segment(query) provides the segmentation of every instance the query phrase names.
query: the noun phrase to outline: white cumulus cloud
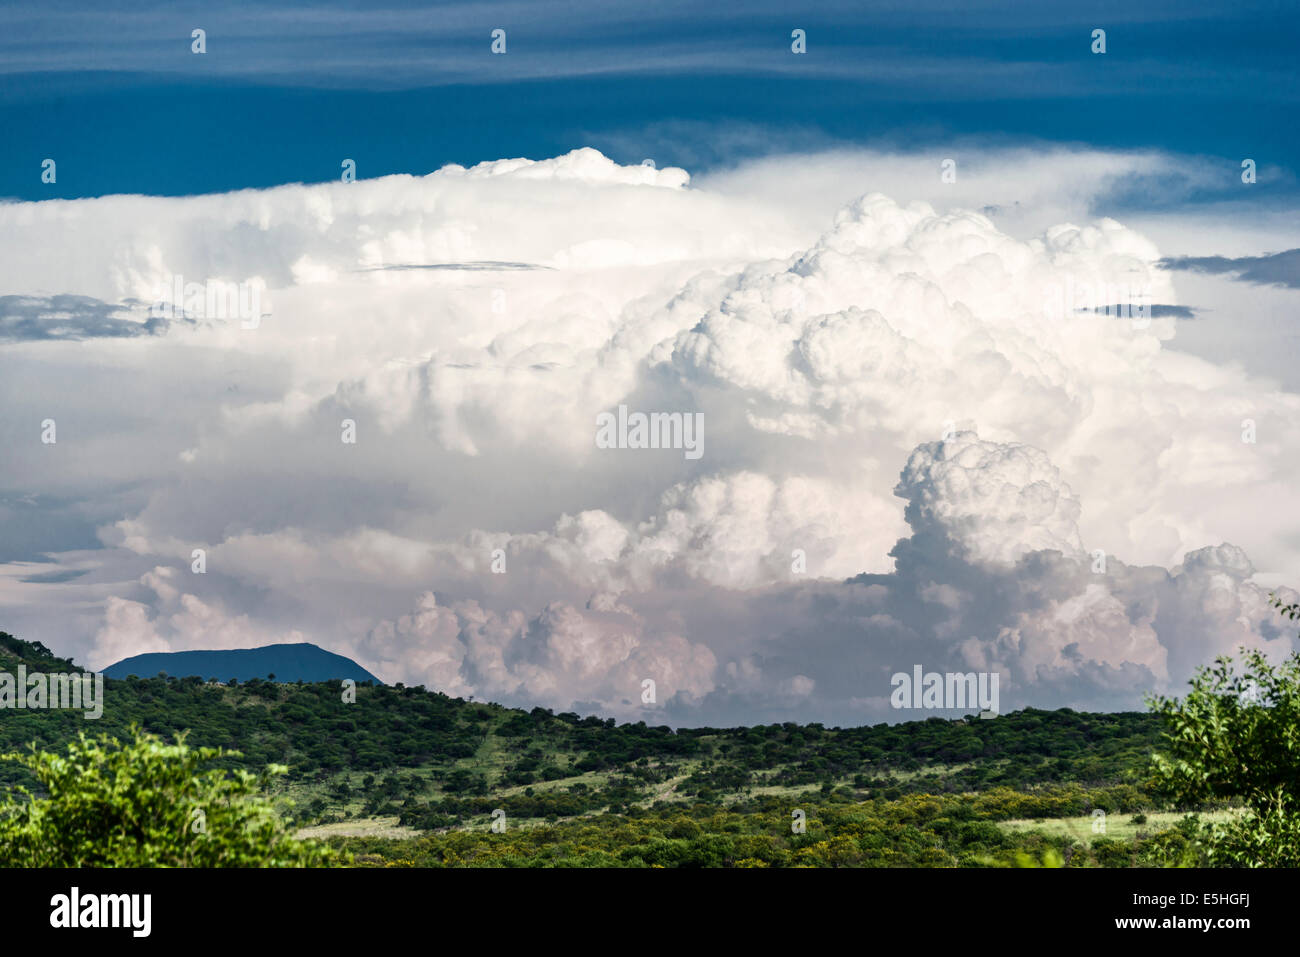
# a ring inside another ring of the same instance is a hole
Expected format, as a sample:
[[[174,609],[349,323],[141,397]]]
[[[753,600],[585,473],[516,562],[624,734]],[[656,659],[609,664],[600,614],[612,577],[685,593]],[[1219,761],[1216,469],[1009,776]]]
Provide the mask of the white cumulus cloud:
[[[0,287],[17,296],[77,295],[140,313],[176,282],[244,284],[263,295],[261,321],[206,314],[144,336],[17,341],[0,350],[0,440],[8,453],[0,506],[14,531],[0,569],[11,629],[100,665],[144,651],[310,640],[355,658],[385,679],[510,702],[681,722],[888,718],[889,673],[912,667],[998,670],[1007,704],[1136,707],[1144,692],[1178,685],[1198,663],[1243,644],[1281,654],[1293,641],[1268,606],[1269,587],[1298,567],[1300,517],[1277,508],[1300,460],[1291,432],[1300,396],[1176,348],[1177,321],[1168,314],[1119,316],[1095,310],[1131,303],[1180,304],[1158,246],[1131,226],[1087,213],[1088,190],[1174,162],[1152,155],[1000,153],[945,203],[931,186],[915,192],[878,157],[786,158],[694,182],[683,170],[623,167],[587,148],[545,161],[510,159],[410,176],[172,199],[133,196],[0,206]],[[635,411],[704,415],[704,451],[596,447],[596,417],[623,405]],[[829,211],[828,168],[858,196]],[[40,443],[40,422],[57,420],[58,443]],[[206,550],[206,573],[190,570],[194,548]],[[656,702],[642,702],[644,680],[656,682]],[[47,253],[75,245],[75,263]],[[798,207],[801,188],[822,220]]]

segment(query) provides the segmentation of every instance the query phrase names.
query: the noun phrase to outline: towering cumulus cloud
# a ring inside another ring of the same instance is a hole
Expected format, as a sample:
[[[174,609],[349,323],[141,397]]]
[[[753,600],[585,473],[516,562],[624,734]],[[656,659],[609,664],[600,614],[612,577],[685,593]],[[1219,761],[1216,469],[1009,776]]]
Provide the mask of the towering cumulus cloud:
[[[175,199],[136,196],[0,206],[0,295],[18,303],[92,303],[95,309],[18,317],[0,345],[5,540],[0,569],[7,627],[101,665],[138,652],[315,640],[386,678],[477,697],[665,723],[890,719],[890,675],[898,671],[998,671],[1003,706],[1138,707],[1143,693],[1176,687],[1198,663],[1244,644],[1280,655],[1294,643],[1268,605],[1269,586],[1297,567],[1300,517],[1275,512],[1298,465],[1292,424],[1300,397],[1173,349],[1178,296],[1156,245],[1112,219],[1012,236],[986,214],[873,193],[868,156],[853,200],[815,233],[780,201],[783,163],[766,160],[740,193],[692,185],[684,170],[619,166],[591,149],[546,161],[509,160],[410,176]],[[1024,153],[1008,159],[1007,183],[1045,181]],[[699,454],[684,454],[680,424],[699,423]],[[597,442],[599,423],[620,423],[618,441]],[[662,430],[641,443],[621,422]],[[47,251],[77,248],[75,270]]]

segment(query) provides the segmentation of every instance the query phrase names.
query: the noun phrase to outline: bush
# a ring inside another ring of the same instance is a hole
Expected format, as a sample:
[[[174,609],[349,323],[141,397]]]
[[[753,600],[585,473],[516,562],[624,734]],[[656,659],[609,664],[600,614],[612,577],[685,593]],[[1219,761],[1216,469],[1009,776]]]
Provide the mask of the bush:
[[[188,748],[181,734],[171,746],[133,727],[133,738],[124,743],[106,735],[90,740],[84,734],[68,745],[66,755],[41,751],[1,756],[29,768],[45,794],[38,796],[19,786],[0,805],[0,865],[11,867],[193,867],[303,866],[327,863],[331,856],[328,849],[290,837],[270,801],[259,793],[283,768],[272,764],[259,775],[246,771],[201,770],[204,764],[237,754],[214,748]]]
[[[1157,789],[1172,802],[1184,807],[1215,800],[1240,799],[1249,810],[1240,820],[1206,828],[1203,834],[1212,865],[1293,867],[1300,866],[1300,782],[1296,770],[1300,765],[1300,652],[1291,656],[1275,669],[1260,651],[1246,652],[1239,674],[1232,658],[1220,656],[1210,668],[1201,668],[1192,680],[1192,690],[1184,700],[1155,697],[1150,705],[1165,719],[1167,754],[1156,755],[1152,765]]]

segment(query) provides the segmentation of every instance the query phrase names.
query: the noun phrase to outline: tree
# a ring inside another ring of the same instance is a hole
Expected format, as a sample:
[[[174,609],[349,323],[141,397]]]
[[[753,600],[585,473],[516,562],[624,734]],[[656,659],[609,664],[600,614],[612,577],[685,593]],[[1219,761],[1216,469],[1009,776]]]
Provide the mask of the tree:
[[[243,770],[202,769],[217,759],[237,757],[239,752],[185,746],[183,733],[170,745],[134,726],[125,744],[104,734],[92,740],[83,733],[60,754],[31,749],[31,754],[7,754],[0,757],[24,765],[36,778],[44,795],[36,797],[24,787],[15,788],[0,806],[0,864],[13,867],[308,866],[328,863],[332,856],[328,849],[290,837],[270,800],[261,794],[272,778],[286,769],[272,764],[259,774]]]
[[[1244,802],[1248,811],[1237,821],[1206,828],[1207,856],[1211,864],[1234,866],[1300,866],[1300,653],[1295,653],[1275,669],[1260,651],[1245,652],[1239,674],[1232,657],[1218,657],[1213,666],[1199,669],[1184,700],[1154,697],[1147,703],[1165,720],[1168,753],[1154,756],[1153,767],[1157,789],[1168,798],[1183,805],[1233,798]]]

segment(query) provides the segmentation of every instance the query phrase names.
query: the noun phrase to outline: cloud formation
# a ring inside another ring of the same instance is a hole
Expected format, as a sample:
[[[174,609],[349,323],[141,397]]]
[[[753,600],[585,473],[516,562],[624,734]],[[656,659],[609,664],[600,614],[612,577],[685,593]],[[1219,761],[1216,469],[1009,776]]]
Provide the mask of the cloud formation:
[[[1190,256],[1172,257],[1162,260],[1161,265],[1165,268],[1173,270],[1184,270],[1202,273],[1228,275],[1237,280],[1256,284],[1300,288],[1300,249],[1292,249],[1270,255],[1238,257],[1210,256],[1194,257]]]
[[[103,666],[133,653],[315,640],[390,680],[497,700],[671,723],[891,719],[889,675],[898,670],[998,670],[1004,706],[1138,707],[1142,693],[1176,687],[1199,662],[1244,644],[1279,654],[1293,643],[1269,608],[1264,580],[1296,568],[1300,518],[1276,512],[1299,461],[1288,431],[1300,397],[1169,348],[1183,306],[1155,243],[1111,218],[1004,232],[993,213],[864,191],[816,230],[777,195],[801,170],[768,162],[723,190],[694,186],[684,170],[619,166],[590,149],[543,161],[507,160],[413,176],[165,200],[137,196],[0,207],[0,289],[22,297],[67,284],[58,296],[148,302],[182,278],[262,288],[266,318],[253,328],[217,316],[128,340],[25,341],[0,354],[1,440],[13,454],[0,505],[24,515],[38,489],[63,515],[0,571],[0,591],[13,619],[4,626]],[[633,411],[703,414],[707,440],[699,460],[674,449],[598,448],[597,421],[623,404]],[[1010,177],[1049,197],[1050,170],[1022,151],[1006,158]],[[77,229],[84,255],[74,277],[39,255]],[[1163,307],[1132,318],[1095,313],[1133,295]],[[1097,168],[1150,167],[1151,157],[1112,157]],[[43,420],[58,422],[58,443],[40,441]]]
[[[110,304],[88,296],[66,295],[44,296],[0,295],[0,343],[40,340],[80,340],[90,338],[115,338],[164,334],[172,321],[165,317],[148,315],[137,303]]]

